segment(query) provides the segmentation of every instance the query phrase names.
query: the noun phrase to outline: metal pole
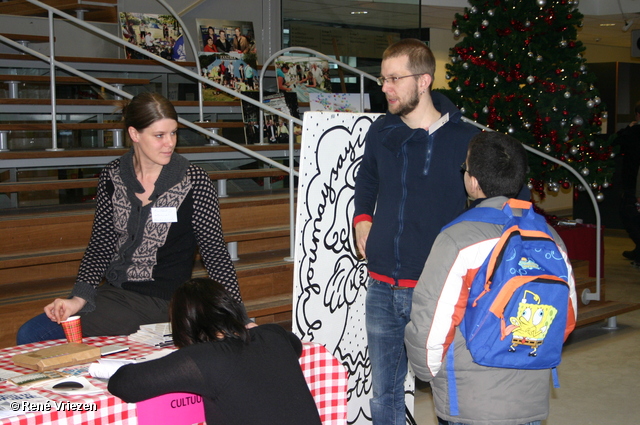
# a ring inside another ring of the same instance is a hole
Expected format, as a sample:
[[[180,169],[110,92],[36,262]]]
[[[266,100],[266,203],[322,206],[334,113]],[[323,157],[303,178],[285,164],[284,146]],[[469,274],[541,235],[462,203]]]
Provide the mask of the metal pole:
[[[294,123],[290,120],[288,124],[289,130],[289,194],[290,198],[289,207],[290,229],[290,256],[283,259],[290,262],[294,261],[295,247],[295,237],[294,239],[295,231],[295,193],[294,188],[295,182],[295,178],[294,174],[295,170],[294,157],[294,142],[295,138],[294,131]]]
[[[45,150],[50,151],[61,151],[65,149],[57,147],[57,118],[56,99],[55,76],[56,70],[53,58],[55,57],[54,34],[54,25],[53,12],[48,10],[49,30],[49,36],[50,56],[52,59],[50,62],[50,81],[51,103],[52,144],[52,147]]]

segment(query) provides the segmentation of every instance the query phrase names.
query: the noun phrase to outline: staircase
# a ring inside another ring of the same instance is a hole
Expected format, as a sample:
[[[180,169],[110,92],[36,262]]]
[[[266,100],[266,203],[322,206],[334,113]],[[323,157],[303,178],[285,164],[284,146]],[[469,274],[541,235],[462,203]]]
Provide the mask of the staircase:
[[[128,151],[115,143],[115,132],[121,131],[120,114],[116,112],[119,101],[112,93],[87,81],[59,70],[56,71],[56,124],[59,151],[51,151],[51,99],[49,91],[49,65],[28,55],[16,54],[0,54],[0,151],[0,187],[0,282],[0,347],[15,345],[15,333],[22,323],[37,314],[54,298],[68,296],[90,236],[95,206],[93,200],[100,170],[106,163]],[[227,146],[211,144],[209,138],[181,125],[177,152],[203,167],[218,186],[223,232],[237,271],[241,293],[250,317],[261,323],[275,322],[288,326],[291,318],[293,263],[284,259],[290,256],[289,192],[281,180],[288,184],[288,174],[277,168],[263,168],[265,164]],[[245,144],[240,101],[204,103],[204,122],[199,122],[198,101],[192,100],[198,83],[181,76],[151,60],[57,57],[62,62],[135,95],[144,90],[158,91],[171,99],[180,117],[208,129],[217,129],[218,134],[239,144]],[[245,145],[249,149],[280,162],[287,162],[289,145]],[[10,38],[32,43],[46,40],[17,34],[3,34]],[[74,1],[47,0],[63,10],[72,10]],[[207,276],[199,259],[195,257],[193,277]],[[12,0],[1,4],[0,13],[5,9],[22,4],[22,0]],[[196,63],[181,61],[181,66],[194,68]]]

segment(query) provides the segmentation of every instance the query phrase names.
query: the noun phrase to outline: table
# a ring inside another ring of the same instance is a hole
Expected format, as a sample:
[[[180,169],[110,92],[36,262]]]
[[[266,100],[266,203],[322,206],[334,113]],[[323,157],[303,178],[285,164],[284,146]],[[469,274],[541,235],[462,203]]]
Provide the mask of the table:
[[[101,425],[107,424],[134,425],[138,424],[137,404],[128,404],[107,392],[107,384],[86,374],[82,376],[106,392],[96,395],[65,396],[41,389],[23,390],[9,382],[0,383],[0,394],[28,391],[35,391],[55,402],[87,403],[96,405],[95,411],[55,411],[33,412],[0,420],[0,425],[37,425],[42,424],[65,425],[90,424]],[[346,369],[323,345],[317,343],[303,342],[303,351],[300,361],[303,372],[319,410],[323,425],[345,425],[347,417],[347,399],[348,377]],[[110,359],[135,358],[149,355],[158,348],[129,340],[124,336],[110,337],[89,337],[83,339],[83,343],[99,347],[105,345],[120,344],[129,346],[130,350],[109,355]],[[0,368],[21,373],[29,373],[34,371],[14,365],[11,360],[12,356],[18,354],[48,347],[67,342],[64,340],[54,340],[12,347],[0,350]]]
[[[55,402],[91,403],[96,405],[96,411],[59,411],[53,410],[46,412],[33,412],[1,420],[0,424],[14,424],[25,425],[48,424],[66,425],[87,423],[98,425],[116,423],[124,425],[137,425],[136,405],[125,403],[107,392],[107,383],[84,375],[95,386],[105,390],[103,394],[93,395],[63,396],[49,391],[37,389],[33,390]],[[128,340],[126,336],[117,337],[89,337],[83,339],[83,343],[99,347],[104,345],[119,344],[128,345],[130,349],[124,352],[112,354],[108,358],[128,358],[141,357],[149,354],[154,351],[155,347]],[[0,350],[0,368],[23,373],[31,373],[31,370],[14,365],[11,360],[12,355],[36,350],[67,342],[63,340],[52,340],[42,342],[11,347]],[[8,382],[2,382],[0,386],[0,394],[5,394],[9,392],[22,392],[18,387]]]

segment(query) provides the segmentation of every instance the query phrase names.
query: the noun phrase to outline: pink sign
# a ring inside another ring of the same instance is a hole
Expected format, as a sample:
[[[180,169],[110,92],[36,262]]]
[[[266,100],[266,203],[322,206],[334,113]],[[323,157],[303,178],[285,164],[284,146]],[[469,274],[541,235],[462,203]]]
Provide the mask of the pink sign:
[[[188,393],[170,393],[137,403],[137,416],[139,425],[160,425],[164,424],[179,425],[190,425],[205,422],[205,417],[202,396]]]

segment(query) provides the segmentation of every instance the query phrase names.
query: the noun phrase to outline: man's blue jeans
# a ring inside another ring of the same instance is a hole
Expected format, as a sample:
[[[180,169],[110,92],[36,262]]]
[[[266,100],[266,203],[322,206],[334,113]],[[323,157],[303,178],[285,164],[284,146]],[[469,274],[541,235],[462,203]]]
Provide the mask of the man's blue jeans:
[[[404,383],[408,369],[408,363],[404,341],[404,331],[410,317],[413,288],[394,289],[391,285],[370,278],[366,299],[366,326],[368,342],[369,357],[371,362],[373,397],[370,401],[371,414],[374,425],[402,425],[406,424],[405,413],[405,404]]]

